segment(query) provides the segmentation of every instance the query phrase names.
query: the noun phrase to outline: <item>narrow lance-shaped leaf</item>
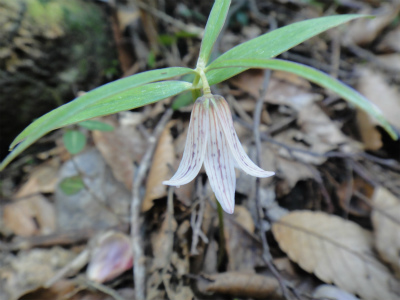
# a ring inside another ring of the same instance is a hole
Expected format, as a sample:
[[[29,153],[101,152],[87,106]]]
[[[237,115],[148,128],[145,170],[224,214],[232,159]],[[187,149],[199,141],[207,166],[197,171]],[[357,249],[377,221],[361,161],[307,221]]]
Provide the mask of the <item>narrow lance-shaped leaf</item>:
[[[11,145],[10,149],[14,148],[15,145],[40,128],[46,127],[47,132],[57,128],[61,127],[63,123],[68,123],[68,119],[61,118],[67,114],[67,111],[73,115],[78,112],[84,110],[92,104],[97,103],[108,98],[118,96],[119,93],[129,91],[133,88],[144,84],[179,76],[193,72],[193,70],[188,68],[174,67],[172,68],[168,68],[144,72],[106,84],[91,91],[58,108],[36,120],[17,136]],[[92,117],[82,118],[84,120]]]
[[[114,127],[111,125],[100,121],[94,120],[88,120],[78,123],[79,126],[86,128],[90,130],[106,131],[110,131],[114,130]]]
[[[89,106],[84,103],[78,107],[74,106],[70,108],[71,102],[57,109],[50,112],[33,123],[39,122],[44,117],[46,122],[42,122],[42,126],[34,128],[36,130],[30,130],[30,134],[26,138],[16,149],[7,156],[0,166],[0,170],[4,169],[7,164],[11,162],[14,158],[41,137],[50,131],[57,128],[95,117],[105,115],[135,108],[158,101],[190,89],[192,86],[189,82],[175,81],[164,81],[135,87],[118,94],[115,94],[106,98],[97,98],[96,101],[90,101],[91,105]]]
[[[221,30],[224,24],[231,1],[229,0],[216,0],[213,6],[208,19],[204,33],[201,45],[199,57],[198,61],[197,66],[201,66],[205,67],[210,57],[211,52]]]
[[[265,34],[239,45],[231,49],[220,56],[213,62],[209,66],[208,70],[214,69],[213,65],[224,60],[232,59],[247,58],[268,59],[276,56],[314,36],[329,29],[354,19],[366,16],[354,15],[345,15],[331,16],[312,19],[288,25]],[[231,77],[245,70],[247,68],[231,68],[229,69],[222,69],[209,71],[206,75],[210,85],[218,83]]]
[[[338,80],[322,72],[310,67],[301,64],[277,59],[239,59],[235,60],[227,60],[213,63],[208,69],[225,68],[235,68],[239,67],[247,69],[252,68],[269,68],[267,69],[286,71],[305,78],[319,85],[335,92],[345,99],[359,108],[365,111],[377,120],[380,124],[390,135],[394,139],[398,138],[396,133],[378,107],[377,107],[361,94]]]

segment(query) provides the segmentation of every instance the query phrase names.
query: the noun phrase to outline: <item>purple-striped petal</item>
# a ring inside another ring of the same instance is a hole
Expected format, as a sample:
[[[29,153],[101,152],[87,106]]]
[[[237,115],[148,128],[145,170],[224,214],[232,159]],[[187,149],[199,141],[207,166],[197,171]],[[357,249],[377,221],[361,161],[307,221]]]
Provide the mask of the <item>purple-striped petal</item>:
[[[234,201],[236,181],[233,158],[230,153],[231,152],[227,143],[219,118],[215,109],[214,105],[210,102],[210,133],[207,145],[207,150],[204,162],[205,168],[211,187],[214,192],[217,199],[225,212],[232,214],[234,211],[234,207],[235,199]]]
[[[162,182],[166,185],[177,186],[186,184],[193,180],[199,172],[204,160],[209,132],[209,100],[203,97],[197,99],[192,110],[188,133],[182,160],[176,173],[170,180]]]
[[[245,152],[237,136],[236,132],[234,128],[232,117],[228,104],[225,99],[221,96],[215,95],[214,97],[218,115],[220,121],[225,134],[226,139],[234,159],[241,169],[250,175],[258,177],[267,177],[272,176],[276,173],[273,172],[265,171],[254,164]]]

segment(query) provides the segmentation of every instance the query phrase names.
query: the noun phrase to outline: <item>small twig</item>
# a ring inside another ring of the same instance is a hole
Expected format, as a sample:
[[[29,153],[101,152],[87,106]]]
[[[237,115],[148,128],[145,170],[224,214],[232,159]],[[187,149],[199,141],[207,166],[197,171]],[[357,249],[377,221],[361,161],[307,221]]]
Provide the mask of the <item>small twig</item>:
[[[170,118],[171,118],[173,111],[172,109],[168,109],[164,114],[154,130],[153,134],[148,140],[148,146],[140,164],[136,171],[133,179],[132,188],[131,215],[131,232],[133,255],[135,259],[133,270],[135,286],[135,300],[146,300],[145,291],[145,277],[146,273],[145,266],[145,260],[143,248],[143,242],[141,229],[144,222],[141,212],[142,200],[140,196],[140,188],[148,170],[158,139]]]
[[[166,219],[167,217],[168,231],[168,244],[170,247],[168,248],[168,252],[166,256],[166,261],[168,262],[164,267],[162,271],[162,276],[163,278],[168,269],[172,254],[174,233],[172,229],[172,222],[174,219],[174,208],[173,201],[174,187],[170,186],[169,188],[168,186],[167,208],[167,214]]]
[[[282,54],[282,58],[291,60],[308,65],[326,72],[332,72],[333,70],[332,66],[321,62],[314,59],[305,57],[301,55],[293,53],[289,51]],[[349,78],[351,73],[351,72],[338,69],[337,72],[338,76],[343,79],[344,78]]]
[[[170,24],[181,30],[194,34],[198,37],[202,36],[204,31],[203,29],[194,25],[189,25],[168,15],[165,13],[156,9],[141,1],[134,1],[137,6],[142,9],[146,11],[152,15],[164,21],[165,22]]]
[[[116,300],[126,300],[126,299],[118,294],[114,289],[107,287],[107,286],[97,282],[92,281],[83,276],[79,278],[79,279],[83,281],[86,285],[104,293],[110,296]]]
[[[350,153],[345,153],[337,151],[332,151],[325,153],[321,153],[315,152],[308,150],[295,147],[289,145],[278,141],[273,138],[269,135],[261,131],[260,136],[262,141],[268,142],[276,145],[287,150],[289,153],[296,152],[309,155],[309,156],[331,158],[335,157],[342,158],[351,158],[356,159],[360,157],[390,168],[391,170],[399,172],[400,170],[400,166],[398,162],[393,159],[383,159],[369,154],[364,152]],[[244,127],[249,130],[253,130],[253,125],[240,118],[236,116],[233,116],[233,119],[239,123]]]
[[[166,257],[166,263],[161,273],[161,278],[164,284],[166,292],[169,298],[172,299],[170,290],[169,283],[166,276],[168,269],[170,266],[171,259],[173,250],[173,245],[174,233],[172,230],[172,222],[174,218],[174,210],[173,199],[174,187],[170,186],[168,189],[167,208],[167,214],[166,218],[167,218],[168,231],[167,235],[168,239],[168,247]]]
[[[285,299],[290,299],[285,286],[284,280],[274,265],[273,260],[268,243],[266,239],[266,233],[262,224],[262,219],[264,218],[263,213],[260,202],[260,179],[256,177],[256,187],[255,198],[258,223],[262,245],[263,251],[263,259],[266,263],[268,267],[278,281]],[[260,126],[261,115],[265,97],[271,74],[271,70],[265,70],[263,84],[259,99],[257,101],[254,112],[254,117],[253,130],[254,138],[256,146],[256,163],[260,166],[261,146],[261,140],[259,128]]]
[[[57,232],[51,234],[45,235],[36,236],[28,237],[17,237],[13,239],[11,243],[6,243],[0,242],[0,251],[8,251],[25,250],[37,247],[49,247],[58,245],[59,246],[67,246],[79,243],[83,243],[99,232],[99,229],[93,228],[82,228],[82,229]],[[102,229],[105,230],[111,229],[123,232],[128,232],[128,227],[127,223],[122,225],[114,226]]]
[[[45,289],[50,287],[55,283],[66,276],[66,275],[72,271],[78,272],[80,269],[88,263],[90,255],[91,252],[90,247],[88,247],[82,251],[78,256],[66,265],[61,269],[51,278],[44,284]]]
[[[345,165],[345,169],[347,177],[347,181],[346,179],[347,184],[345,190],[345,197],[344,201],[345,211],[345,218],[348,219],[348,215],[350,208],[351,196],[352,198],[354,183],[353,170],[350,163],[349,163],[348,159],[344,159]]]
[[[191,252],[190,250],[191,255],[197,255],[199,254],[196,248],[199,240],[199,236],[205,243],[208,243],[208,239],[204,234],[201,229],[205,208],[205,199],[203,191],[202,184],[201,180],[197,180],[197,196],[199,200],[199,209],[197,213],[196,209],[192,209],[191,221],[191,225],[193,232],[192,237]],[[197,219],[196,217],[197,214]]]

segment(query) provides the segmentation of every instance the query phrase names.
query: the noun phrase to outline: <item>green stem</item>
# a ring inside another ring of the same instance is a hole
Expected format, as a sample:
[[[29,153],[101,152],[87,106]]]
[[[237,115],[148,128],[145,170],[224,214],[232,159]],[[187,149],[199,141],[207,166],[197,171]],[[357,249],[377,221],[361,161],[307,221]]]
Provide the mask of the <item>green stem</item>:
[[[201,97],[201,92],[199,88],[195,88],[193,89],[192,90],[192,94],[193,102],[195,102],[197,98]],[[193,81],[192,85],[193,87],[197,87],[198,84],[200,80],[200,75],[198,74],[197,73]]]
[[[217,200],[217,208],[219,224],[219,245],[217,263],[217,270],[218,270],[222,263],[223,259],[225,255],[225,244],[224,227],[224,223],[223,210],[219,202]]]
[[[196,77],[194,82],[193,83],[194,86],[197,85],[198,81],[196,81],[198,75],[200,78],[201,78],[202,82],[202,86],[204,95],[211,95],[211,90],[206,76],[204,70],[204,68],[199,68],[199,67],[195,70],[198,74]]]

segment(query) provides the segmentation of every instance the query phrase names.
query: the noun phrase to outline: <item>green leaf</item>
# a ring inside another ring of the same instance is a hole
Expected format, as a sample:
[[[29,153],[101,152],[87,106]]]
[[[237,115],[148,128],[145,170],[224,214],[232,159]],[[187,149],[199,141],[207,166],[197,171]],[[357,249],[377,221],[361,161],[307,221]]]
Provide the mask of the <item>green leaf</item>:
[[[65,146],[69,153],[73,155],[78,153],[82,151],[84,148],[86,144],[86,137],[82,132],[75,130],[69,130],[64,133],[63,137],[63,141]]]
[[[139,86],[127,91],[125,91],[111,97],[106,98],[89,105],[83,110],[81,110],[74,115],[70,115],[66,121],[60,122],[58,127],[62,127],[96,117],[115,113],[140,107],[178,94],[192,88],[192,84],[187,82],[179,81],[160,81],[162,82],[151,83]]]
[[[260,36],[237,46],[224,53],[215,60],[207,67],[206,72],[207,78],[210,85],[218,83],[227,79],[245,70],[247,68],[235,68],[223,69],[208,71],[214,69],[213,65],[224,60],[245,58],[264,59],[272,58],[303,42],[308,39],[322,32],[351,20],[366,16],[354,15],[340,15],[317,18],[291,24]]]
[[[80,191],[85,187],[83,180],[80,175],[75,175],[77,176],[68,177],[62,180],[59,185],[60,188],[65,195],[70,196],[76,194]]]
[[[181,108],[189,105],[193,103],[193,98],[191,93],[189,92],[185,92],[177,96],[172,105],[172,109],[175,110],[177,110]]]
[[[27,127],[16,139],[13,143],[13,147],[18,142],[25,138],[25,140],[12,152],[7,156],[0,166],[1,171],[7,164],[28,147],[51,130],[99,116],[110,114],[143,106],[180,93],[191,88],[191,83],[179,81],[164,81],[162,82],[152,83],[148,84],[131,87],[117,85],[117,89],[113,89],[114,85],[111,83],[90,92],[77,99],[58,108],[46,114]],[[105,92],[101,94],[98,90]]]
[[[390,124],[386,119],[378,107],[377,107],[361,94],[338,80],[322,72],[310,67],[301,64],[277,59],[238,59],[236,60],[227,60],[213,63],[210,69],[223,68],[235,68],[240,67],[245,69],[252,68],[264,68],[289,72],[305,78],[325,88],[332,90],[357,107],[363,110],[376,119],[379,123],[389,134],[393,139],[397,139],[398,137],[396,133]]]
[[[62,126],[50,126],[61,115],[67,114],[73,111],[72,115],[78,111],[83,110],[90,105],[112,98],[117,98],[119,93],[126,92],[133,94],[132,88],[143,85],[148,83],[184,75],[190,73],[194,73],[192,69],[177,67],[168,68],[149,71],[137,74],[126,78],[120,79],[97,88],[87,93],[60,107],[41,117],[28,126],[22,133],[17,136],[9,148],[11,149],[18,143],[44,126],[50,124],[49,129],[45,132],[47,132]]]
[[[86,128],[90,130],[106,131],[110,131],[114,130],[114,127],[111,125],[100,121],[94,120],[85,120],[87,121],[79,122],[78,125],[85,128]]]
[[[224,24],[231,1],[229,0],[216,0],[213,6],[208,19],[204,33],[201,45],[197,66],[201,66],[205,67],[210,58],[211,52],[221,30]]]

